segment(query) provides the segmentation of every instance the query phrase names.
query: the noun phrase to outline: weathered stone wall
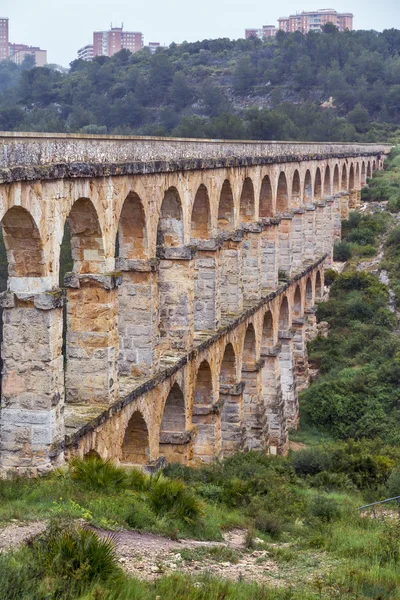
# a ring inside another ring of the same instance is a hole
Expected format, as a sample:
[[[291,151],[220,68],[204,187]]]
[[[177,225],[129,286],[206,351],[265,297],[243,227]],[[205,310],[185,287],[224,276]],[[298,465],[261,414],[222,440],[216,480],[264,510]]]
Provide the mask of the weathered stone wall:
[[[192,464],[253,447],[283,454],[288,448],[288,430],[298,425],[298,391],[309,385],[306,340],[315,334],[315,301],[322,296],[324,264],[331,259],[334,239],[340,238],[340,220],[359,202],[361,186],[374,168],[381,168],[386,147],[378,146],[112,138],[15,134],[0,137],[0,213],[9,266],[8,292],[2,295],[4,314],[2,355],[3,371],[0,422],[0,467],[4,474],[14,470],[34,474],[45,471],[73,454],[83,455],[95,450],[100,456],[127,463],[155,465],[160,458]],[[59,290],[60,247],[67,221],[71,237],[73,272],[66,275],[64,291]],[[65,363],[62,355],[63,303],[65,307]]]

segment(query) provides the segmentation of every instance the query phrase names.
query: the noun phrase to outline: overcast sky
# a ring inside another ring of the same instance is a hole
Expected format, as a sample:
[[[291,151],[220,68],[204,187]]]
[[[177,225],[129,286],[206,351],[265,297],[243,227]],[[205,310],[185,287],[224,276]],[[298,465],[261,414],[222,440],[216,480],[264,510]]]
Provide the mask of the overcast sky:
[[[342,12],[353,12],[355,16],[354,26],[358,29],[371,29],[400,28],[400,0],[384,0],[376,2],[369,0],[327,0],[326,5],[319,0],[282,0],[276,2],[257,0],[202,0],[195,2],[188,0],[149,0],[145,2],[135,2],[131,0],[0,0],[0,17],[10,17],[10,41],[40,46],[48,51],[48,61],[66,66],[76,57],[77,49],[91,42],[93,30],[107,30],[111,22],[118,27],[123,21],[125,30],[140,31],[144,34],[145,43],[155,40],[167,45],[171,42],[194,41],[209,38],[228,37],[234,39],[244,36],[244,29],[250,27],[260,27],[265,24],[276,24],[277,18],[297,11],[331,7]]]

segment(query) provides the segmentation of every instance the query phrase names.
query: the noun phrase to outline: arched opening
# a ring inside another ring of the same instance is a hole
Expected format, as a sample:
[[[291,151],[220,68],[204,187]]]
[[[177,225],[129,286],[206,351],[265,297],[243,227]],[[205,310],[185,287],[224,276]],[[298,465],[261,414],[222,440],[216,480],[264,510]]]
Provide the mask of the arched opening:
[[[320,200],[322,196],[322,187],[321,172],[319,166],[316,171],[315,177],[314,190],[314,196],[316,200]]]
[[[341,189],[343,191],[347,191],[347,168],[345,164],[344,163],[342,170]]]
[[[125,433],[122,446],[121,459],[122,463],[143,465],[149,463],[149,440],[148,429],[145,420],[139,411],[135,411],[129,421]]]
[[[336,164],[334,169],[333,184],[333,192],[336,193],[340,191],[339,174],[339,168],[337,164]]]
[[[312,181],[311,174],[310,170],[307,170],[305,175],[304,186],[304,198],[306,202],[312,200]]]
[[[241,222],[248,222],[254,220],[255,214],[255,204],[254,189],[253,184],[251,179],[247,177],[244,182],[241,195],[240,202],[240,212]]]
[[[322,296],[322,284],[321,275],[319,271],[317,271],[315,285],[315,290],[316,300],[321,300]]]
[[[103,237],[100,224],[96,210],[92,202],[87,198],[81,198],[75,202],[68,216],[68,225],[71,238],[71,248],[73,263],[73,271],[80,274],[97,273],[103,273],[105,265]]]
[[[293,306],[293,315],[296,319],[301,317],[302,308],[301,295],[300,287],[299,284],[296,288],[294,297]]]
[[[273,319],[271,311],[268,310],[264,316],[262,334],[262,338],[261,345],[262,343],[261,352],[262,355],[267,353],[274,345],[274,336]]]
[[[249,368],[254,367],[256,360],[256,340],[254,326],[251,324],[249,324],[246,331],[244,342],[242,360],[243,368]]]
[[[283,213],[288,212],[288,189],[286,177],[285,173],[281,172],[279,176],[277,190],[276,212],[280,214]]]
[[[181,201],[177,189],[174,187],[170,187],[165,193],[161,207],[157,233],[157,245],[163,247],[178,247],[183,245],[184,239],[183,218]]]
[[[16,206],[9,209],[4,216],[2,222],[3,237],[7,255],[8,269],[8,277],[43,277],[47,275],[47,270],[45,262],[42,243],[39,231],[30,213],[20,206]]]
[[[354,189],[355,185],[355,181],[354,166],[355,165],[351,164],[349,172],[349,189],[352,190]]]
[[[371,178],[372,174],[371,169],[371,162],[368,162],[367,169],[367,178]]]
[[[185,430],[185,406],[184,397],[179,385],[175,382],[169,393],[165,403],[163,416],[160,431],[161,433],[183,431]]]
[[[280,306],[279,317],[279,331],[287,331],[289,328],[289,306],[288,301],[286,296],[285,296],[282,301]]]
[[[204,360],[200,365],[197,374],[194,395],[194,400],[192,420],[193,424],[197,425],[198,431],[194,443],[194,456],[195,460],[205,462],[211,462],[215,457],[217,453],[216,447],[218,434],[217,430],[218,418],[213,406],[214,400],[213,394],[212,373],[208,362]]]
[[[301,191],[300,178],[298,170],[296,169],[293,176],[292,187],[291,202],[291,206],[295,207],[299,207],[300,206],[301,196]]]
[[[234,228],[234,202],[232,190],[229,180],[225,180],[223,184],[220,196],[218,211],[218,231],[232,231]]]
[[[324,179],[323,193],[326,197],[331,195],[331,175],[330,168],[328,165],[325,170]]]
[[[116,246],[116,256],[125,259],[142,259],[148,257],[148,244],[146,222],[145,212],[140,197],[134,192],[130,192],[123,205],[118,226]]]
[[[234,350],[232,344],[228,343],[225,349],[220,371],[220,384],[232,385],[236,383],[236,358]]]
[[[306,308],[311,308],[313,305],[313,300],[312,283],[310,278],[307,279],[306,287],[306,291],[305,304]]]
[[[191,224],[191,239],[208,239],[210,236],[210,203],[207,189],[202,183],[198,189],[195,198],[192,211]]]
[[[267,174],[263,179],[261,187],[260,195],[259,208],[259,217],[264,218],[273,217],[273,196],[271,183],[270,178]]]

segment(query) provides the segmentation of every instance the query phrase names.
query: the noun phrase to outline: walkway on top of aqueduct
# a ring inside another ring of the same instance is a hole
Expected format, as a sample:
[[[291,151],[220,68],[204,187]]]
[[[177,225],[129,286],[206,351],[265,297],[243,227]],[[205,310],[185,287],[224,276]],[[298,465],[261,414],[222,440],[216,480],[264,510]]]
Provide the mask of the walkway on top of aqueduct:
[[[381,169],[390,148],[385,145],[197,140],[44,134],[0,133],[0,215],[8,264],[8,290],[3,293],[2,392],[0,418],[0,470],[33,474],[43,472],[72,455],[96,454],[124,463],[154,466],[161,458],[193,464],[250,448],[284,454],[288,443],[288,430],[298,424],[298,391],[309,385],[306,341],[316,335],[315,304],[323,295],[324,264],[331,261],[334,240],[341,237],[341,219],[359,204],[361,188],[375,169]],[[60,247],[69,229],[73,267],[60,288]]]

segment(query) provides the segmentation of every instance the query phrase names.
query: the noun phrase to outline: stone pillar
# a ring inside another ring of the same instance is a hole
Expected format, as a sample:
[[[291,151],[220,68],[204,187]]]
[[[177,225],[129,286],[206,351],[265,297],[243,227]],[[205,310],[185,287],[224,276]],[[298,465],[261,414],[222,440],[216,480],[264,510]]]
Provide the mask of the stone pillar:
[[[292,226],[292,269],[293,273],[298,273],[302,271],[304,260],[305,233],[304,231],[306,214],[303,209],[296,209],[294,212]]]
[[[193,424],[197,429],[197,434],[194,443],[194,463],[210,463],[221,457],[222,449],[221,426],[221,415],[219,403],[216,405],[200,405],[196,404],[193,406],[192,417]]]
[[[242,369],[242,377],[245,385],[244,390],[244,425],[246,433],[246,447],[250,450],[258,450],[263,451],[267,448],[268,432],[268,424],[262,389],[262,369],[265,364],[265,360],[260,360],[252,366],[247,366]]]
[[[284,407],[280,376],[279,361],[278,357],[280,350],[280,343],[263,354],[261,358],[265,361],[261,372],[262,378],[262,391],[263,399],[268,425],[268,445],[270,454],[274,455],[279,454],[286,454],[288,447],[288,436],[286,418]]]
[[[279,236],[279,220],[266,219],[264,225],[264,230],[261,237],[261,282],[262,294],[265,295],[269,292],[275,290],[278,285],[278,252],[277,252]]]
[[[243,309],[243,289],[242,266],[242,260],[241,241],[244,234],[240,233],[223,242],[220,252],[220,291],[221,311],[222,317],[229,317],[241,313]]]
[[[341,239],[341,196],[336,194],[333,199],[334,200],[333,209],[333,231],[334,241],[340,241]]]
[[[261,283],[260,279],[261,269],[261,237],[260,235],[263,230],[263,226],[261,223],[245,224],[245,234],[242,245],[242,263],[243,285],[243,293],[244,301],[248,301],[253,302],[259,300],[261,296]]]
[[[342,220],[347,220],[349,216],[349,194],[347,193],[342,193],[340,199],[341,219]]]
[[[219,283],[220,276],[218,246],[215,240],[190,240],[195,243],[197,251],[194,262],[194,331],[213,331],[219,327],[221,316],[220,287]]]
[[[324,216],[325,208],[325,203],[319,202],[316,208],[316,259],[320,258],[324,253],[324,241],[326,233],[325,228]]]
[[[334,198],[327,198],[326,200],[325,213],[324,218],[326,234],[324,238],[324,253],[328,254],[327,263],[331,264],[333,260],[334,231]]]
[[[308,357],[306,341],[306,324],[304,318],[294,318],[293,320],[292,327],[294,331],[293,340],[293,351],[295,371],[296,388],[298,392],[302,391],[308,387],[309,383],[309,378]]]
[[[243,425],[244,409],[243,397],[244,381],[237,384],[220,384],[220,400],[222,409],[221,418],[222,448],[222,453],[224,457],[228,456],[234,453],[245,449],[245,430]]]
[[[279,257],[278,259],[279,263],[278,278],[289,278],[292,273],[292,217],[286,215],[282,217],[279,227]]]
[[[157,260],[130,259],[118,258],[116,267],[118,272],[122,272],[122,282],[118,289],[118,320],[119,342],[119,375],[133,377],[148,377],[158,366],[156,349],[159,341],[158,318],[158,287],[157,278],[158,264]]]
[[[0,296],[3,309],[3,330],[2,353],[3,364],[2,379],[2,402],[0,414],[0,470],[5,474],[13,472],[23,475],[35,476],[63,463],[63,454],[61,448],[56,448],[64,442],[64,381],[62,347],[63,316],[62,311],[63,298],[60,290],[32,295],[6,292]]]
[[[193,443],[197,430],[196,426],[191,428],[193,429],[186,431],[168,431],[160,432],[159,446],[160,448],[160,455],[164,457],[169,463],[178,463],[186,465],[192,464],[194,455],[193,454]]]
[[[293,336],[291,332],[283,330],[279,332],[279,340],[281,344],[281,349],[279,355],[279,361],[282,392],[284,403],[288,429],[297,429],[299,420],[299,411],[298,396],[294,372]]]
[[[316,306],[305,309],[304,313],[305,323],[305,339],[307,343],[313,340],[317,337],[318,333],[316,314]]]
[[[118,399],[118,292],[117,287],[121,282],[121,278],[113,275],[82,274],[66,273],[64,283],[67,288],[68,301],[67,307],[66,364],[66,403],[110,405]]]
[[[194,302],[194,263],[193,258],[196,250],[188,247],[180,248],[159,248],[157,252],[160,259],[159,272],[160,316],[160,353],[171,351],[185,352],[189,350],[193,343],[194,325],[194,316],[193,312]]]
[[[304,263],[314,263],[316,259],[316,207],[312,204],[305,207],[304,224]]]
[[[358,196],[358,190],[354,189],[351,189],[349,193],[349,208],[354,210],[357,208],[359,199]]]

